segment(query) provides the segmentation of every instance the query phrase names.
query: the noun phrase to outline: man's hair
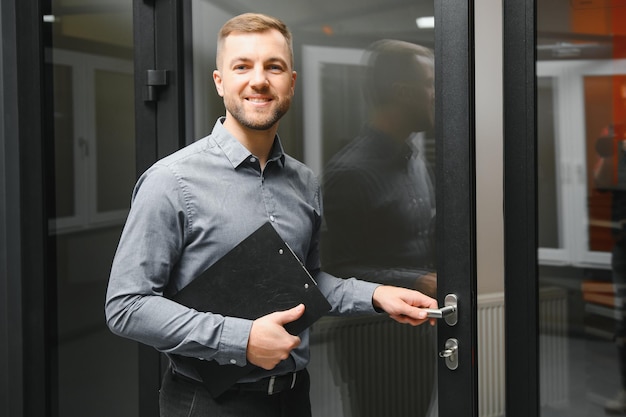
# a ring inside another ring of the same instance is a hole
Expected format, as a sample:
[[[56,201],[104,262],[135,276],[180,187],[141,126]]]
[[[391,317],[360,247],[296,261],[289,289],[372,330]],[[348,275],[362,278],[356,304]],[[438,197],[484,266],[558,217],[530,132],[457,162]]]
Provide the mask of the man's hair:
[[[391,88],[394,82],[414,82],[424,76],[422,66],[417,64],[416,59],[423,64],[434,65],[434,54],[432,50],[423,46],[399,40],[383,39],[373,43],[367,48],[365,56],[366,60],[366,77],[364,85],[365,100],[371,105],[378,105],[386,103],[391,97]]]
[[[234,32],[245,33],[256,33],[268,31],[274,29],[280,32],[283,36],[288,44],[290,56],[290,63],[293,68],[294,63],[293,60],[293,46],[292,35],[289,29],[284,22],[277,18],[263,14],[257,13],[245,13],[234,17],[229,20],[223,25],[218,34],[216,57],[216,65],[219,70],[220,66],[221,54],[225,38]]]

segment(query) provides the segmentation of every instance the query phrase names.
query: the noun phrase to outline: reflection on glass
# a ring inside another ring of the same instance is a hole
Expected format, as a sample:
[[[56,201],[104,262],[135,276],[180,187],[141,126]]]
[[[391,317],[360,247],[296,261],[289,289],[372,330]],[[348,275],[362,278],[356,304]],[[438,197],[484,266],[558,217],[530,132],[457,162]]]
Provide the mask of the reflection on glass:
[[[537,90],[538,104],[541,110],[538,114],[538,139],[537,143],[538,151],[538,187],[539,221],[538,234],[539,246],[543,248],[559,248],[561,244],[558,225],[558,211],[559,207],[557,181],[557,153],[555,137],[556,133],[554,123],[554,104],[553,100],[555,92],[551,77],[538,78],[538,86]]]
[[[592,416],[608,414],[626,414],[625,331],[622,303],[626,273],[624,229],[622,221],[626,216],[626,167],[623,126],[626,121],[626,31],[623,23],[626,18],[626,4],[620,1],[586,2],[556,2],[540,0],[538,4],[537,70],[538,74],[538,112],[539,246],[541,392],[542,416]]]
[[[55,205],[53,209],[56,217],[72,217],[75,213],[75,187],[74,140],[74,112],[72,74],[72,67],[64,65],[53,65],[54,88],[54,116],[55,158],[65,163],[55,165],[55,180],[56,184],[55,195]]]
[[[435,213],[434,180],[424,154],[424,133],[433,128],[433,57],[431,50],[412,43],[388,39],[377,41],[367,47],[363,58],[364,70],[359,95],[365,104],[364,117],[358,122],[359,132],[328,160],[323,170],[323,189],[325,227],[322,238],[323,264],[327,271],[341,277],[356,276],[369,281],[417,289],[436,298],[436,274],[434,266]],[[342,380],[346,380],[352,413],[359,416],[380,415],[395,409],[392,415],[426,415],[429,411],[434,386],[435,346],[434,332],[430,328],[406,331],[402,326],[387,323],[387,331],[398,336],[402,334],[413,348],[414,364],[419,370],[410,380],[399,384],[395,378],[406,370],[406,347],[391,340],[374,348],[381,336],[366,328],[351,330],[358,338],[358,343],[339,337],[334,343],[339,370],[334,370]],[[378,379],[387,380],[397,389],[415,393],[400,400],[377,398],[378,386],[369,382],[371,370],[363,364],[378,362],[380,357],[387,358],[385,365],[377,369]]]
[[[436,291],[434,256],[434,136],[431,130],[434,94],[433,65],[434,30],[417,28],[416,18],[434,16],[433,0],[392,3],[382,0],[317,1],[315,7],[303,2],[290,2],[288,9],[277,4],[261,6],[251,1],[240,2],[241,8],[226,8],[221,1],[197,0],[193,3],[194,74],[195,104],[196,138],[205,136],[225,109],[215,93],[210,73],[215,66],[213,53],[217,28],[234,14],[252,10],[280,17],[293,30],[297,77],[295,103],[280,123],[279,134],[286,151],[309,165],[319,176],[322,183],[326,223],[322,242],[323,268],[343,277],[351,276],[419,288],[431,294]],[[381,315],[352,318],[324,318],[315,324],[311,333],[311,403],[315,417],[436,416],[435,368],[438,360],[435,343],[435,330],[429,326],[412,327],[400,325]]]
[[[97,212],[109,212],[128,208],[129,200],[128,190],[132,189],[135,177],[134,170],[135,151],[134,134],[134,104],[133,75],[128,73],[98,70],[95,75],[95,126],[97,147],[96,176],[98,193],[96,207]]]
[[[92,0],[71,1],[59,0],[50,3],[51,16],[46,19],[51,38],[46,39],[49,76],[45,110],[51,123],[46,139],[51,145],[46,165],[50,167],[47,187],[50,198],[49,236],[51,244],[49,264],[56,268],[51,294],[56,295],[50,314],[52,349],[51,401],[53,405],[51,414],[65,417],[100,416],[135,417],[138,411],[137,349],[135,344],[113,336],[105,325],[103,310],[104,295],[111,262],[128,207],[135,176],[133,79],[132,74],[132,2],[121,0],[104,2]]]

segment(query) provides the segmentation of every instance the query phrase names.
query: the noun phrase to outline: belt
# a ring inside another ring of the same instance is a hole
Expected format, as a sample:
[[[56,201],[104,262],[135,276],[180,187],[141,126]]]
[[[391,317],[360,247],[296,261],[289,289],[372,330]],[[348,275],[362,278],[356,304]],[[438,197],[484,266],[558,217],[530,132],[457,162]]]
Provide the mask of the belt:
[[[257,381],[237,383],[230,388],[230,390],[234,390],[252,392],[261,392],[270,395],[293,389],[298,378],[301,377],[306,370],[301,370],[301,371],[275,376],[266,377]],[[175,380],[182,380],[194,384],[203,385],[202,382],[188,377],[177,372],[172,369],[172,374]]]
[[[243,391],[262,392],[271,395],[293,389],[299,376],[301,376],[304,371],[300,371],[281,375],[267,377],[257,381],[251,382],[237,383],[231,389]]]

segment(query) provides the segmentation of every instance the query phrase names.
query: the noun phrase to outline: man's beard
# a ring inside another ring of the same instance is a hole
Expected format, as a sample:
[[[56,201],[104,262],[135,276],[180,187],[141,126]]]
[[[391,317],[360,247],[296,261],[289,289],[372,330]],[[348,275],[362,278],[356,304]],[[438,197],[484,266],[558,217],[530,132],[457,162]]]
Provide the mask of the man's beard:
[[[286,114],[290,107],[291,99],[286,99],[279,103],[279,104],[268,116],[261,118],[250,117],[239,103],[232,100],[225,100],[224,104],[226,109],[241,126],[253,130],[267,130],[271,128]]]

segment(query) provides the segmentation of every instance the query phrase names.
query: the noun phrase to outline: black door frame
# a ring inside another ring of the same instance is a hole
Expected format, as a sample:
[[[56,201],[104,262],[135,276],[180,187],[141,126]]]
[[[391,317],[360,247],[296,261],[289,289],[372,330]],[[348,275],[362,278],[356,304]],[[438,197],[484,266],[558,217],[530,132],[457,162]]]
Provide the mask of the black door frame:
[[[460,340],[459,368],[450,374],[443,361],[439,362],[439,384],[440,412],[444,415],[459,415],[476,416],[478,412],[477,399],[476,322],[475,176],[474,160],[475,138],[474,118],[473,0],[437,1],[435,3],[438,32],[436,37],[437,131],[442,139],[437,144],[437,171],[438,233],[443,238],[438,242],[439,272],[439,302],[443,305],[445,294],[454,293],[459,297],[459,324],[453,328],[439,325],[438,345],[443,346],[448,336]],[[191,3],[184,0],[154,0],[152,13],[144,0],[135,0],[135,51],[142,59],[151,53],[172,57],[167,64],[160,66],[181,76],[185,71],[185,46],[189,44],[185,39],[180,3]],[[157,358],[153,352],[142,349],[141,368],[146,370],[139,375],[143,384],[149,390],[142,396],[140,416],[149,415],[154,411],[149,404],[157,404],[154,400],[161,370],[157,366]],[[161,120],[162,108],[170,108],[170,114],[180,113],[184,99],[185,88],[177,88],[173,102],[167,97],[160,98],[155,111],[148,111],[138,100],[138,140],[145,134],[151,136],[149,124],[141,134],[141,121]],[[176,134],[176,122],[179,128],[178,137],[184,136],[185,117],[180,116],[168,124],[172,136],[157,139],[158,144]],[[152,65],[152,58],[147,58],[144,63],[136,62],[137,89],[141,87],[141,75],[147,65]],[[178,42],[160,44],[155,34]],[[182,146],[183,142],[168,142],[172,146]],[[176,149],[165,146],[165,154]],[[177,85],[182,86],[183,80],[179,79]],[[164,133],[158,128],[159,138]],[[168,18],[160,18],[162,12]],[[146,45],[152,45],[145,51]]]
[[[474,0],[437,0],[435,4],[435,27],[437,31],[435,37],[436,120],[437,144],[436,152],[437,210],[437,264],[439,305],[443,305],[446,294],[455,294],[458,298],[458,323],[454,326],[448,326],[442,321],[438,326],[437,349],[443,350],[447,340],[452,337],[458,340],[458,369],[448,370],[444,360],[438,359],[438,382],[439,412],[441,416],[478,416],[477,392],[478,384],[478,367],[476,351],[477,330],[476,303],[476,232],[475,209],[475,173],[474,26]]]
[[[442,139],[437,144],[437,186],[438,213],[438,236],[443,237],[438,244],[440,282],[439,287],[440,304],[443,305],[445,294],[454,293],[459,299],[459,324],[453,328],[440,325],[438,345],[443,346],[447,337],[454,337],[460,341],[459,368],[450,374],[443,361],[439,362],[439,382],[440,414],[445,415],[459,415],[476,416],[478,412],[477,398],[476,316],[475,184],[474,151],[475,147],[474,110],[473,16],[474,0],[435,1],[435,3],[438,32],[436,37],[437,131]],[[138,170],[142,170],[157,158],[165,155],[184,145],[185,125],[191,125],[182,113],[185,102],[189,104],[191,88],[182,84],[192,79],[182,75],[190,69],[189,55],[184,49],[190,46],[190,36],[183,29],[184,13],[190,14],[188,0],[135,0],[135,36],[137,107],[137,138],[140,145],[155,146],[151,139],[156,137],[156,150],[151,148],[141,153],[145,159],[138,163]],[[155,415],[161,371],[159,355],[149,348],[140,347],[140,416]],[[157,92],[160,96],[157,104],[141,102],[145,83],[144,72],[151,68],[167,70],[172,84]]]
[[[538,416],[540,412],[539,376],[537,236],[537,203],[536,108],[536,40],[536,0],[503,1],[503,19],[504,145],[504,220],[505,268],[505,336],[506,416],[513,417]]]
[[[135,83],[136,169],[137,176],[141,175],[152,163],[184,146],[187,142],[193,125],[192,115],[184,113],[193,99],[191,86],[192,80],[188,73],[191,69],[191,54],[185,52],[185,45],[190,45],[191,28],[184,28],[184,22],[191,12],[191,1],[179,0],[133,0],[134,58]],[[158,394],[161,380],[164,370],[164,362],[160,354],[152,348],[138,343],[139,379],[139,417],[151,417],[159,414],[158,405]]]
[[[45,66],[46,28],[42,18],[48,12],[49,0],[3,0],[0,6],[0,29],[3,40],[0,51],[0,133],[0,177],[6,180],[0,182],[0,415],[23,417],[53,416],[57,414],[55,387],[51,377],[54,371],[53,334],[56,306],[54,285],[49,284],[54,266],[49,264],[51,246],[48,241],[46,174],[46,127],[48,122],[45,110]],[[181,147],[185,142],[185,132],[193,120],[183,114],[182,100],[192,100],[193,96],[178,68],[191,68],[180,63],[184,57],[182,46],[189,34],[182,31],[182,14],[190,11],[181,0],[134,0],[135,44],[141,47],[135,58],[136,90],[136,120],[137,176],[156,159]],[[160,374],[158,353],[140,346],[139,363],[140,393],[140,416],[158,415],[158,386]],[[157,88],[155,101],[143,101],[147,69],[164,69],[167,73],[167,86]],[[156,22],[164,32],[154,32]]]
[[[44,74],[42,1],[3,0],[0,6],[0,21],[2,37],[0,81],[1,113],[0,177],[4,179],[0,187],[0,266],[0,353],[0,414],[15,416],[38,416],[49,415],[51,404],[49,372],[51,366],[46,308],[50,300],[50,292],[47,284],[47,234],[44,150],[44,102],[43,79]]]

